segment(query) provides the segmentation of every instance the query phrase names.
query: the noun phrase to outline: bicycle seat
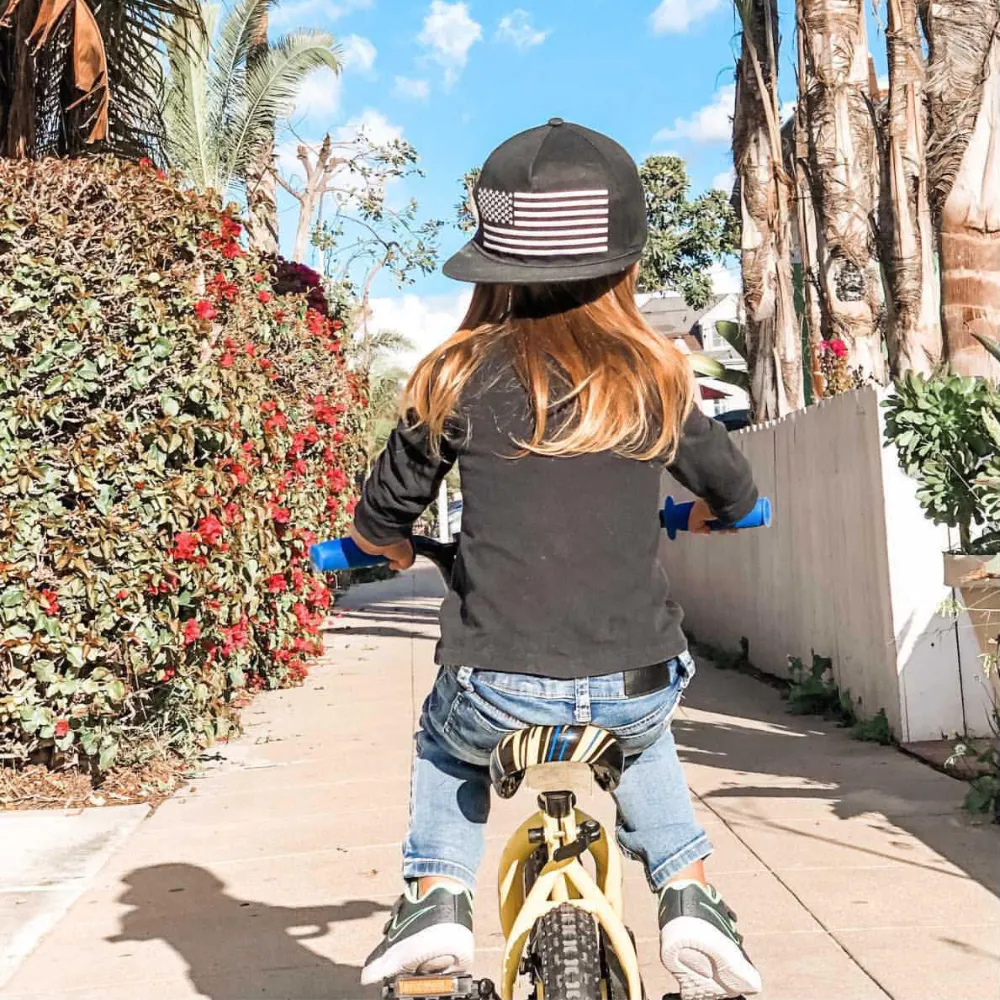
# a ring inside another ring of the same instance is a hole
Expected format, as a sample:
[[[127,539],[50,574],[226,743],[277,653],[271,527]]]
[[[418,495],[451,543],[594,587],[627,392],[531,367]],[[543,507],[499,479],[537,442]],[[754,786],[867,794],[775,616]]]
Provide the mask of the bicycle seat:
[[[511,733],[504,737],[492,752],[490,760],[490,778],[496,793],[502,798],[510,798],[517,792],[529,767],[562,762],[585,763],[589,765],[598,784],[604,791],[612,792],[619,783],[624,763],[624,756],[620,745],[610,732],[591,725],[564,725],[560,726],[534,726]]]

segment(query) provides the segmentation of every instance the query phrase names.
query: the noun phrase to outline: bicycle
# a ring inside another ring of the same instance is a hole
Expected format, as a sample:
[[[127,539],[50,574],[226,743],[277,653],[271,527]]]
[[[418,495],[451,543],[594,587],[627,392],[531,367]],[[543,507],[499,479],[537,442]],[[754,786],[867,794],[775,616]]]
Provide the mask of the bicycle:
[[[506,735],[494,749],[489,764],[491,784],[499,798],[512,798],[522,786],[538,792],[537,809],[510,837],[502,853],[498,873],[500,920],[505,943],[499,983],[465,974],[399,975],[383,984],[382,1000],[512,1000],[519,975],[529,978],[531,1000],[646,1000],[634,938],[624,921],[622,856],[614,837],[596,820],[577,806],[576,792],[595,783],[608,794],[618,786],[624,765],[623,750],[610,732],[591,725],[533,726]],[[320,570],[353,568],[385,561],[364,553],[347,537],[312,547],[313,564]],[[448,583],[458,551],[458,540],[445,544],[423,536],[413,536],[414,551],[434,563]],[[676,505],[669,497],[660,519],[671,538],[686,528],[689,505]],[[753,512],[733,527],[752,527],[770,524],[770,503],[762,498]],[[593,873],[583,864],[586,857],[593,863]]]

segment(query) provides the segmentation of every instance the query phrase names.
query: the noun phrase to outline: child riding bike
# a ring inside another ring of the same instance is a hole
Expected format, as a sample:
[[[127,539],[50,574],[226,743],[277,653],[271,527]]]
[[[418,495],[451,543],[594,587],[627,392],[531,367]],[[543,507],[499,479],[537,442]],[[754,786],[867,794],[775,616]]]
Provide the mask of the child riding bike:
[[[636,272],[646,237],[645,198],[636,166],[624,149],[603,134],[556,119],[507,140],[488,157],[473,194],[479,225],[474,239],[445,264],[445,274],[476,286],[461,329],[420,363],[406,387],[402,418],[364,486],[351,535],[360,548],[402,570],[412,565],[411,526],[436,496],[442,478],[458,463],[464,503],[461,544],[441,613],[437,679],[423,707],[412,777],[410,829],[403,850],[404,893],[395,905],[382,942],[365,963],[361,982],[376,983],[400,973],[469,970],[473,957],[473,895],[490,803],[489,754],[506,734],[529,725],[589,723],[612,732],[626,753],[626,767],[616,794],[620,847],[643,864],[659,903],[661,957],[687,1000],[760,992],[761,979],[742,946],[732,913],[706,879],[704,861],[712,849],[695,816],[669,723],[695,668],[658,558],[661,475],[664,468],[698,497],[688,528],[706,533],[708,519],[734,524],[752,509],[758,496],[749,467],[724,430],[693,406],[694,383],[683,355],[647,325],[635,301]]]

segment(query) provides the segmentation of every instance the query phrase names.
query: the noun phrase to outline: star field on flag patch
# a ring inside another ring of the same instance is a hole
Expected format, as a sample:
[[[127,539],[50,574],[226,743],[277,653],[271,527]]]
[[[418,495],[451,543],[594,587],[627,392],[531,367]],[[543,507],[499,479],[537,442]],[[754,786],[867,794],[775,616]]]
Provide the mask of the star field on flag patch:
[[[480,216],[484,222],[497,223],[503,225],[511,225],[514,220],[514,199],[511,193],[484,188],[478,191],[477,198]]]

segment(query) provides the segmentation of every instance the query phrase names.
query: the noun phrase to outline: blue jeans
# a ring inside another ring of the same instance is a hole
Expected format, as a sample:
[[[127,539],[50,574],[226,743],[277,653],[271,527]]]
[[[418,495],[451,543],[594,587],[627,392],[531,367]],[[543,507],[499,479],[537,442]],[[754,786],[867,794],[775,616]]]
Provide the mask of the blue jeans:
[[[625,854],[643,862],[651,888],[658,891],[674,874],[711,853],[711,845],[694,817],[691,800],[670,727],[671,716],[695,670],[692,658],[686,653],[668,662],[670,684],[661,690],[626,699],[622,673],[570,680],[460,668],[442,668],[423,707],[412,777],[409,833],[404,845],[403,873],[406,880],[435,874],[450,877],[474,891],[490,804],[489,756],[505,734],[528,725],[552,725],[590,722],[615,734],[626,756],[625,771],[614,795],[618,812],[617,839]]]

